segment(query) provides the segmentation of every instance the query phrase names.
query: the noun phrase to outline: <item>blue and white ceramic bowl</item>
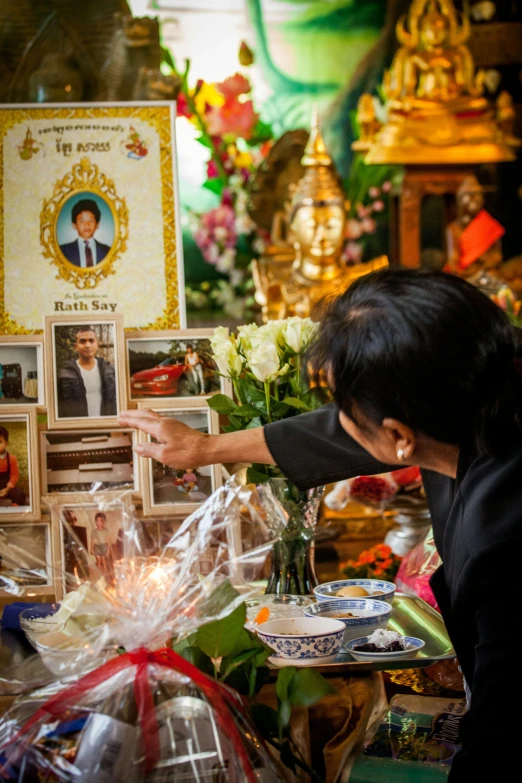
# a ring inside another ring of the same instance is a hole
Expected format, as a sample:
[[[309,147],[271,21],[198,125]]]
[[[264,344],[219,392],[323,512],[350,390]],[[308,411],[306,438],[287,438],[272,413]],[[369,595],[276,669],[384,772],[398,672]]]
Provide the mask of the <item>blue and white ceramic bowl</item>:
[[[368,636],[364,636],[353,640],[346,644],[346,649],[352,656],[355,660],[368,662],[379,661],[389,661],[409,659],[414,658],[425,645],[423,640],[413,637],[406,636],[404,639],[406,643],[406,649],[401,651],[389,652],[367,652],[357,651],[352,648],[365,644],[368,640]]]
[[[392,604],[396,588],[395,584],[388,582],[375,579],[347,579],[322,584],[314,588],[314,593],[318,601],[323,601],[333,599],[341,596],[337,596],[338,591],[345,587],[354,586],[358,586],[364,588],[369,594],[368,598],[372,598]],[[378,595],[374,595],[377,591]]]
[[[358,637],[363,633],[369,635],[379,628],[386,628],[392,609],[391,605],[382,601],[364,598],[348,599],[324,600],[304,609],[304,614],[309,617],[335,619],[342,622],[345,628],[343,643],[345,644],[349,641]],[[339,617],[335,616],[343,613],[355,615],[353,617]]]
[[[265,644],[273,649],[276,657],[283,659],[317,659],[319,664],[322,659],[334,657],[341,647],[345,628],[344,623],[337,620],[325,618],[287,618],[269,621],[259,625],[257,629],[258,636]]]

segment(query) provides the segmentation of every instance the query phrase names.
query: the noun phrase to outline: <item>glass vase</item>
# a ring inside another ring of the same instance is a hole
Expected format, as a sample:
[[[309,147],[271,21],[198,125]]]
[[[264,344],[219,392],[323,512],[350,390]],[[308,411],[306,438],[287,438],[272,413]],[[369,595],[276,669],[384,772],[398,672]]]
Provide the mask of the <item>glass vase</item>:
[[[321,487],[306,491],[302,491],[285,479],[270,479],[270,485],[275,495],[288,515],[287,527],[281,538],[273,547],[271,569],[265,593],[280,594],[303,595],[311,594],[318,581],[315,571],[315,530],[317,523],[319,508],[325,488]]]

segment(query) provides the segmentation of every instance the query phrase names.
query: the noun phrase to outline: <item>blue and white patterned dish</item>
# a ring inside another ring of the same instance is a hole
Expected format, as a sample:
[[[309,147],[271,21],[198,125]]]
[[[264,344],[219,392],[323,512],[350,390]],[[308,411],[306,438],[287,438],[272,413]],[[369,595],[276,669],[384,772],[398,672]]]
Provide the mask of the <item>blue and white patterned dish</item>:
[[[372,598],[376,591],[382,592],[374,598],[391,604],[397,587],[392,583],[374,579],[346,579],[322,584],[314,588],[314,593],[318,601],[323,601],[342,597],[337,595],[337,592],[345,587],[354,586],[358,586],[367,590],[369,594],[368,598]]]
[[[345,629],[344,622],[328,618],[304,618],[288,618],[270,621],[260,624],[257,629],[258,636],[265,644],[274,650],[276,657],[286,659],[314,659],[320,662],[324,659],[336,655],[342,644]]]
[[[339,598],[319,602],[309,607],[305,608],[304,612],[306,617],[328,617],[332,619],[337,619],[345,625],[345,632],[343,642],[344,644],[357,637],[362,633],[369,635],[379,628],[386,628],[392,609],[391,604],[369,598],[362,598],[348,599]],[[356,615],[352,618],[333,618],[332,614],[344,612]]]
[[[408,636],[404,637],[406,644],[406,649],[401,651],[389,652],[368,652],[356,651],[352,648],[356,646],[365,644],[368,640],[368,636],[364,636],[353,640],[347,643],[345,648],[352,656],[355,660],[371,662],[371,661],[400,660],[414,658],[425,645],[424,641],[418,638]]]

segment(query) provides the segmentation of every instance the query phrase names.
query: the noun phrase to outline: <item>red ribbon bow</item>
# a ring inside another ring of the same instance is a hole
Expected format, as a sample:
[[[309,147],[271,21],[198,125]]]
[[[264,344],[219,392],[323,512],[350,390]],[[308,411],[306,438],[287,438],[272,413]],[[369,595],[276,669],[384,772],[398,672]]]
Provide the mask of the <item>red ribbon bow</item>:
[[[227,737],[231,739],[249,783],[256,783],[257,779],[241,735],[234,721],[230,715],[229,707],[240,708],[237,699],[227,687],[210,678],[170,648],[164,648],[153,652],[140,648],[112,659],[51,698],[33,714],[11,741],[14,742],[23,735],[41,719],[46,719],[48,715],[59,718],[73,705],[77,704],[80,697],[115,675],[131,666],[137,667],[134,683],[134,691],[145,750],[145,767],[147,772],[153,768],[159,759],[159,736],[155,708],[148,676],[148,664],[156,664],[175,671],[191,679],[201,690],[216,713],[217,723]]]

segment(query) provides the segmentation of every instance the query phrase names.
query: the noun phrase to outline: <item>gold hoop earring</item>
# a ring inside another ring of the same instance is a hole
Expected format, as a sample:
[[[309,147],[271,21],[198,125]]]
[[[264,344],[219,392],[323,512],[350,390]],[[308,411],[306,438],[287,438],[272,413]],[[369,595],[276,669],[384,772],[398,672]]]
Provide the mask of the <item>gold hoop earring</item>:
[[[404,460],[404,453],[403,449],[398,449],[397,452],[397,457],[400,462],[403,462]]]

